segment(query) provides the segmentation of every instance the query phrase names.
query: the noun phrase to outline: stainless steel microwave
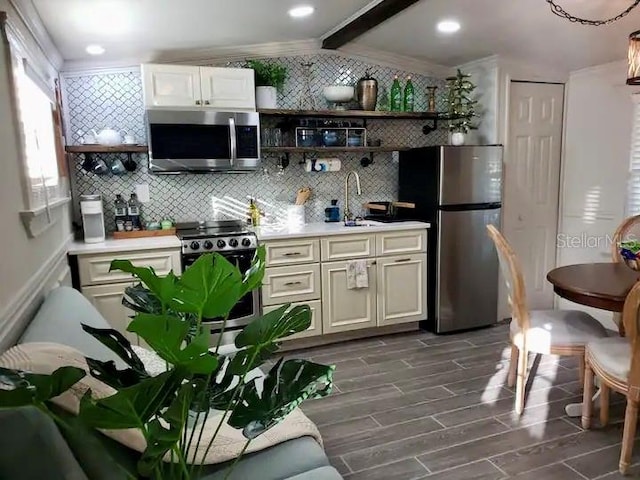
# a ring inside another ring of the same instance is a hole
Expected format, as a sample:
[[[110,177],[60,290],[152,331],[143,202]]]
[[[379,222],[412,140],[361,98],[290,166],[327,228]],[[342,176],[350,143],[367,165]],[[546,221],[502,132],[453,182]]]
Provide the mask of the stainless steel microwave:
[[[186,173],[225,172],[229,173],[255,171],[260,167],[260,131],[259,114],[255,112],[228,112],[202,110],[147,110],[146,114],[149,149],[149,166],[152,173]]]

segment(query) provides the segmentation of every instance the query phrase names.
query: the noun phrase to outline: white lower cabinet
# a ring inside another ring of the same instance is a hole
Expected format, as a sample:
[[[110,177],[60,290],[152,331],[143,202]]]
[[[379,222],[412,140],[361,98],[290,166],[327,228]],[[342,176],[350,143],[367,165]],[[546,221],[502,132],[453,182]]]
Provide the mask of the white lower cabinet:
[[[376,284],[375,263],[372,259],[369,263],[369,288],[347,290],[347,262],[322,263],[322,291],[323,319],[323,333],[328,334],[367,328],[376,327]]]
[[[138,345],[138,336],[126,331],[128,325],[134,312],[123,305],[122,302],[123,295],[127,287],[133,285],[133,283],[118,283],[114,284],[82,287],[82,294],[89,300],[110,325],[114,329],[120,332],[133,344]]]
[[[320,300],[292,303],[292,307],[299,305],[308,305],[311,311],[311,324],[307,330],[282,339],[284,341],[318,336],[322,334],[322,308]],[[282,306],[280,305],[276,306],[265,306],[263,309],[263,314],[268,313]]]
[[[356,330],[391,326],[422,321],[427,318],[427,230],[394,230],[375,234],[355,234],[273,241],[267,242],[268,262],[262,292],[262,297],[265,313],[289,302],[296,304],[309,304],[313,311],[313,324],[306,332],[290,337],[292,339],[341,333]],[[369,277],[368,288],[347,289],[347,265],[351,259],[362,259],[367,262]]]
[[[383,326],[425,320],[427,313],[426,283],[427,279],[427,254],[418,254],[381,258],[377,258],[377,283],[378,293],[377,326]]]

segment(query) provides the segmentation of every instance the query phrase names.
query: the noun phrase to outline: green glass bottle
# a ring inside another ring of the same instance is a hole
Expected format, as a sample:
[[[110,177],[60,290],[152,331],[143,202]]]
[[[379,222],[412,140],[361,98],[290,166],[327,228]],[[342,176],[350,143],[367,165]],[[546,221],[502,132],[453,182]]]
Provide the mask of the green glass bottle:
[[[414,91],[414,87],[410,76],[408,76],[404,92],[403,106],[405,112],[414,112],[414,97],[415,99]]]
[[[399,77],[396,75],[393,82],[391,89],[391,111],[402,111],[403,101],[402,88],[399,81]]]

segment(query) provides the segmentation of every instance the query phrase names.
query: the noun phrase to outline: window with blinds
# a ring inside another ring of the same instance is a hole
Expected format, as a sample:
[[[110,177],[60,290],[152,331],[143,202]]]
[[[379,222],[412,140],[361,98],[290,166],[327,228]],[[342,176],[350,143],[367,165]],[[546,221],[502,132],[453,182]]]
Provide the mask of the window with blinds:
[[[632,216],[640,214],[640,94],[633,95],[634,104],[631,149],[629,173],[626,216]]]
[[[30,212],[49,211],[50,206],[59,204],[68,198],[67,184],[59,167],[62,154],[62,141],[56,126],[56,103],[54,87],[46,72],[35,58],[32,51],[27,48],[11,25],[7,23],[2,30],[6,46],[8,46],[15,101],[16,118],[13,119],[18,127],[18,139],[22,163],[23,183],[25,190],[25,211]]]

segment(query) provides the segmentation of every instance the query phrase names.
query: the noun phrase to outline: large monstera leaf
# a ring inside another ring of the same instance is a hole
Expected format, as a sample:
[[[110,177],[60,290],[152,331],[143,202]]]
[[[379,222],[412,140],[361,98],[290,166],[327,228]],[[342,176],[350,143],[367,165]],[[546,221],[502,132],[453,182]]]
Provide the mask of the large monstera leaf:
[[[206,331],[202,332],[182,349],[190,329],[190,324],[178,318],[164,315],[137,314],[126,330],[137,334],[147,342],[159,356],[172,365],[183,368],[193,374],[202,374],[207,375],[213,372],[218,366],[218,358],[208,350],[209,336]]]
[[[241,297],[250,292],[260,287],[264,277],[266,262],[265,263],[266,255],[266,249],[264,246],[260,246],[256,251],[250,269],[245,272],[242,282],[241,289]]]
[[[141,428],[153,417],[158,415],[167,402],[167,398],[173,398],[176,392],[181,386],[188,373],[181,369],[174,369],[157,376],[149,378],[131,387],[121,389],[114,395],[100,399],[92,399],[90,389],[81,399],[79,415],[86,424],[95,428],[112,429]]]
[[[235,408],[228,422],[232,427],[243,429],[243,435],[249,439],[255,438],[276,425],[303,402],[308,399],[320,398],[330,394],[332,387],[334,367],[317,364],[306,360],[288,360],[284,362],[282,358],[269,372],[264,380],[262,392],[260,394],[255,380],[245,386],[241,396],[241,400]]]
[[[232,264],[220,254],[214,253],[200,256],[191,266],[186,269],[179,281],[175,298],[170,307],[179,312],[184,312],[200,314],[205,318],[213,318],[226,317],[241,297],[242,275],[236,266]]]
[[[235,340],[235,346],[241,350],[235,354],[228,369],[235,375],[241,375],[259,366],[270,356],[278,350],[278,340],[306,330],[311,324],[311,309],[306,305],[292,307],[285,305],[258,318],[245,327]]]
[[[164,305],[169,305],[173,300],[177,282],[177,277],[171,272],[167,275],[162,277],[157,275],[152,267],[135,267],[129,260],[113,260],[110,266],[110,271],[115,270],[119,270],[133,275],[142,281],[150,291],[154,293],[159,300]]]
[[[0,367],[0,408],[12,408],[31,405],[39,405],[63,393],[87,375],[84,370],[74,367],[60,367],[50,375],[28,373]]]
[[[127,364],[129,368],[119,370],[114,361],[103,361],[90,358],[86,359],[92,376],[116,389],[132,386],[148,378],[149,375],[145,368],[143,363],[132,348],[130,342],[119,332],[113,329],[99,329],[83,324],[82,325],[83,330],[91,335],[107,347]]]

